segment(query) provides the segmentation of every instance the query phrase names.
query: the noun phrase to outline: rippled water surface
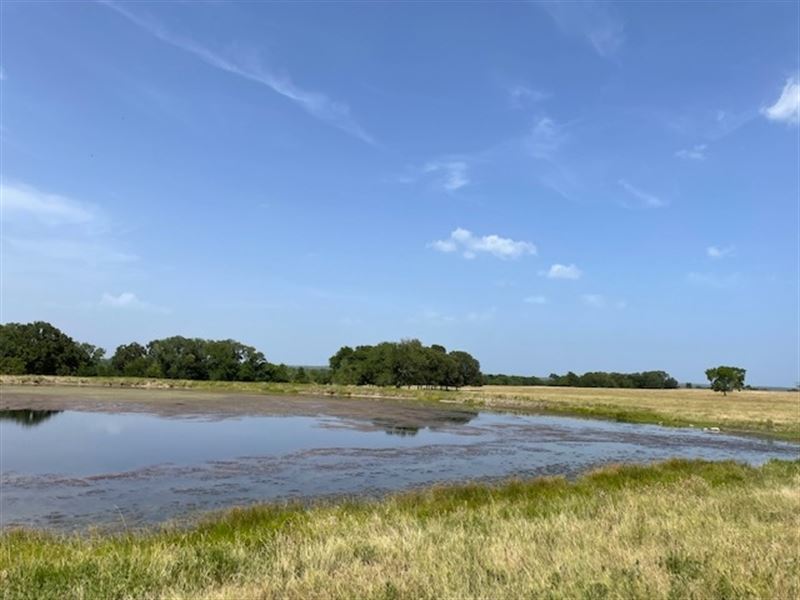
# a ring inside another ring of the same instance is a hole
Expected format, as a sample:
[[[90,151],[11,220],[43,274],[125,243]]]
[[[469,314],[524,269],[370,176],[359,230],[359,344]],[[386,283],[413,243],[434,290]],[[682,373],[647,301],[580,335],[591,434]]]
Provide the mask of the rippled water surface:
[[[34,411],[26,410],[0,411],[0,515],[3,527],[17,524],[71,529],[94,525],[116,527],[150,523],[188,516],[198,511],[269,500],[348,494],[379,494],[431,483],[548,474],[572,475],[596,465],[622,461],[645,462],[672,457],[730,459],[759,464],[771,458],[797,459],[799,446],[781,442],[678,429],[548,416],[525,416],[414,407],[414,420],[397,419],[398,410],[385,410],[383,402],[371,405],[368,416],[343,416],[335,410],[326,411],[324,400],[312,415],[158,416],[141,412]]]

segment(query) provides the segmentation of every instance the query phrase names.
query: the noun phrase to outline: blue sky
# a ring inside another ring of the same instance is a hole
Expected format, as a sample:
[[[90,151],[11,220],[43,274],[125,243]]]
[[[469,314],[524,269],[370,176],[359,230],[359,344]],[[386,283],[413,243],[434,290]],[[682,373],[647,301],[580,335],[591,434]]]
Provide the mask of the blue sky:
[[[702,381],[704,369],[723,362],[743,366],[754,384],[792,385],[798,381],[799,18],[798,3],[146,3],[2,3],[2,321],[49,320],[75,337],[107,347],[175,334],[238,339],[261,348],[271,361],[322,365],[340,346],[411,337],[473,352],[486,371],[528,374],[573,371],[666,369],[681,380]]]

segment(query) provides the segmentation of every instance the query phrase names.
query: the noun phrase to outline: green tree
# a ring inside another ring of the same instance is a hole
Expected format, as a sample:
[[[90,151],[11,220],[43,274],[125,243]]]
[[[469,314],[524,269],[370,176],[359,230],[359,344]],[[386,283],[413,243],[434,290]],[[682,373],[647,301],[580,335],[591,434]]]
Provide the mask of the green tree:
[[[480,365],[479,361],[466,352],[462,351],[450,351],[449,356],[455,363],[458,375],[458,381],[455,387],[466,386],[482,386],[483,378],[480,369]]]
[[[301,366],[294,370],[293,378],[293,382],[302,384],[309,383],[310,381],[309,375],[304,367]]]
[[[111,368],[115,374],[131,377],[144,377],[147,373],[148,368],[150,364],[148,357],[147,349],[139,343],[133,342],[132,343],[118,346],[114,354],[111,358]]]
[[[4,373],[21,374],[66,375],[75,375],[82,369],[90,370],[102,360],[103,350],[87,344],[82,345],[49,323],[40,321],[26,324],[12,323],[0,325],[0,368]]]
[[[705,373],[711,385],[711,389],[715,391],[720,391],[725,395],[730,391],[741,390],[744,386],[746,370],[742,368],[727,366],[721,366],[707,369]]]
[[[455,387],[466,385],[482,385],[483,379],[478,361],[467,353],[458,351],[448,353],[445,347],[440,345],[424,346],[419,340],[411,339],[398,342],[383,342],[374,346],[343,347],[329,359],[330,368],[326,379],[339,384],[355,385],[404,386]]]

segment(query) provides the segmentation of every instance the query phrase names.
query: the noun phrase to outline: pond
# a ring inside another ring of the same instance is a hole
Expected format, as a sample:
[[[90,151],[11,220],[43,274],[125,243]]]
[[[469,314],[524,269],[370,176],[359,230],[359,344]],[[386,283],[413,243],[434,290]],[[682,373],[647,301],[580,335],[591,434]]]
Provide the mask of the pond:
[[[2,526],[20,525],[68,530],[93,526],[124,528],[189,517],[202,511],[265,501],[349,495],[377,496],[392,491],[445,482],[559,474],[571,476],[592,467],[613,462],[646,462],[674,457],[735,460],[758,464],[772,458],[798,458],[797,444],[679,429],[560,417],[435,409],[389,402],[361,402],[362,410],[342,410],[336,399],[316,399],[313,410],[281,411],[271,414],[154,414],[145,410],[114,412],[94,410],[0,410],[0,517]]]

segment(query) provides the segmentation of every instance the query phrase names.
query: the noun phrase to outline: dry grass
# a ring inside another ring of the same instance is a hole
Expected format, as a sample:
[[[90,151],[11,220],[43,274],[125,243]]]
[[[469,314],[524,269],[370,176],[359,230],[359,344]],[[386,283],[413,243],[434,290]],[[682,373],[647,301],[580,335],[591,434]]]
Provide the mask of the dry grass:
[[[485,407],[517,407],[531,409],[538,407],[544,410],[572,413],[588,416],[609,417],[632,422],[661,422],[666,425],[718,426],[723,429],[769,433],[800,440],[800,391],[743,391],[724,395],[705,389],[647,390],[632,389],[576,388],[540,386],[521,387],[513,386],[486,386],[481,388],[467,388],[459,392]]]
[[[400,495],[381,502],[340,504],[309,509],[269,507],[232,511],[187,531],[171,530],[120,537],[61,538],[43,534],[19,532],[1,536],[0,582],[6,598],[194,598],[237,600],[283,598],[795,598],[800,595],[800,462],[772,462],[757,470],[732,463],[673,461],[648,467],[615,467],[595,472],[571,484],[561,479],[543,479],[492,487],[472,485]]]

